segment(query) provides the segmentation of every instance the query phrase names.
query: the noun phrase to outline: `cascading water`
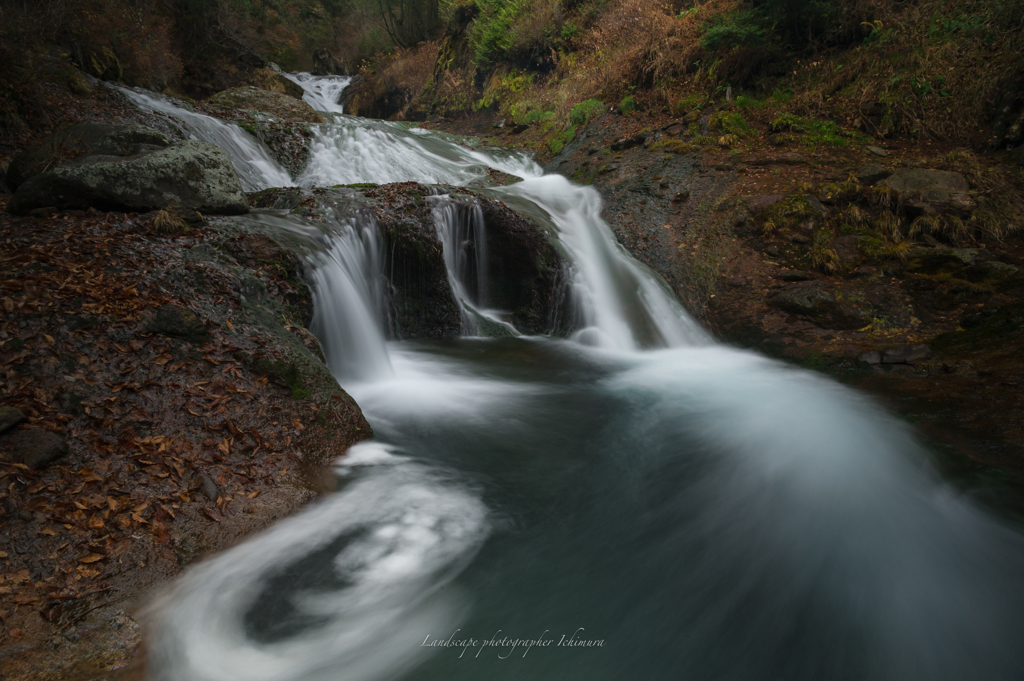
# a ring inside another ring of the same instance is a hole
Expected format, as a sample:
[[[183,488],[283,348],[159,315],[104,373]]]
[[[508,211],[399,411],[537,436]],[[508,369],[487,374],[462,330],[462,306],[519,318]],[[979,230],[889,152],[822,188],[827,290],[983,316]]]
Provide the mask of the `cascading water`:
[[[313,284],[314,314],[311,329],[322,341],[328,365],[335,375],[358,380],[369,380],[390,374],[391,368],[385,345],[381,312],[385,307],[382,277],[381,236],[372,216],[357,215],[352,217],[333,220],[329,234],[327,257],[312,262],[310,278]]]
[[[231,158],[244,190],[254,191],[271,187],[288,186],[292,184],[291,176],[270,154],[267,149],[248,133],[237,126],[215,118],[184,109],[171,103],[167,98],[150,93],[122,87],[116,88],[141,109],[166,115],[178,122],[197,139],[217,145],[226,151]]]
[[[303,72],[299,73],[288,73],[282,74],[304,89],[303,100],[319,111],[335,114],[344,114],[344,106],[339,102],[343,92],[353,79],[345,76],[314,76],[309,73]]]
[[[190,571],[154,608],[149,649],[153,678],[170,681],[324,679],[616,680],[621,678],[728,680],[1015,680],[1024,677],[1024,544],[1020,535],[934,479],[910,430],[858,395],[820,376],[714,344],[653,274],[627,256],[602,220],[597,192],[540,172],[525,156],[471,150],[446,137],[349,117],[321,128],[303,183],[418,181],[469,182],[490,166],[525,178],[523,182],[490,192],[549,228],[572,261],[573,286],[583,321],[577,343],[540,338],[465,339],[456,343],[384,343],[380,325],[379,248],[371,222],[341,215],[324,232],[325,253],[312,260],[318,330],[336,374],[361,405],[377,436],[339,461],[340,491],[276,528]],[[476,249],[487,242],[468,206],[450,195],[431,198],[454,289],[470,308],[486,305],[487,272]]]

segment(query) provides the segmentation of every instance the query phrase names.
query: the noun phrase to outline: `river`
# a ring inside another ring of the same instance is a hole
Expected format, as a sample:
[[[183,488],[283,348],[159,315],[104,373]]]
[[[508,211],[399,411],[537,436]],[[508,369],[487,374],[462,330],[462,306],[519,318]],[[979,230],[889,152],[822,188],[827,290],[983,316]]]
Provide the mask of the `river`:
[[[256,140],[237,127],[187,111],[152,93],[124,91],[142,108],[169,115],[194,136],[220,144],[231,155],[246,188],[398,181],[459,185],[478,180],[490,166],[523,181],[486,192],[541,222],[567,257],[575,331],[570,339],[520,335],[486,299],[487,272],[459,264],[459,230],[472,230],[486,243],[486,224],[453,212],[443,191],[430,198],[453,289],[463,307],[465,337],[443,342],[388,342],[382,306],[380,245],[372,224],[339,219],[314,267],[315,325],[333,373],[359,403],[377,435],[336,463],[340,489],[262,534],[189,570],[152,609],[148,653],[152,677],[167,681],[426,680],[936,680],[1024,678],[1024,543],[1020,534],[937,478],[912,430],[863,396],[822,376],[719,344],[693,321],[658,276],[631,258],[602,219],[598,192],[544,172],[519,151],[473,148],[445,134],[343,115],[337,100],[347,81],[292,75],[330,122],[316,129],[310,164],[293,179]],[[248,219],[291,220],[268,212]]]

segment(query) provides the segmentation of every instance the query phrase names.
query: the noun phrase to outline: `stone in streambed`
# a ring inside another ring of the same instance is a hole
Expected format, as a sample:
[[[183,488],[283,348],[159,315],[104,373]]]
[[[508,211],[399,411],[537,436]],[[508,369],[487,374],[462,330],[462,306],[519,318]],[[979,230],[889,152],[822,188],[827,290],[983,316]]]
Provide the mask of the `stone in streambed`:
[[[52,432],[37,428],[29,428],[15,431],[3,437],[5,447],[12,451],[14,459],[23,463],[33,470],[40,470],[52,462],[64,457],[68,452],[68,444],[64,439]]]
[[[160,149],[147,150],[132,156],[86,155],[57,168],[36,175],[19,187],[8,205],[8,211],[17,215],[24,215],[37,208],[54,206],[61,210],[90,208],[144,212],[174,206],[180,210],[195,211],[205,214],[240,214],[248,212],[248,204],[228,155],[217,146],[203,142],[189,140]]]
[[[904,346],[886,349],[882,352],[881,359],[881,363],[886,364],[914,364],[929,360],[932,356],[932,352],[927,345],[917,345],[913,346]]]
[[[4,432],[25,419],[25,415],[21,410],[14,407],[6,406],[0,406],[0,433]]]

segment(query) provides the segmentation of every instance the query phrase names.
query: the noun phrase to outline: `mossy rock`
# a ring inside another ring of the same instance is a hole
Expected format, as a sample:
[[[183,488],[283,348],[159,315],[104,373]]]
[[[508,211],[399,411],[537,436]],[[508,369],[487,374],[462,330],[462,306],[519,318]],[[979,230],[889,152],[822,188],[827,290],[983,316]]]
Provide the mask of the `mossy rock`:
[[[272,115],[286,122],[299,123],[324,123],[323,119],[309,104],[283,93],[265,90],[250,86],[229,89],[216,94],[207,100],[207,104],[212,107],[231,110],[257,111]]]
[[[304,386],[298,366],[294,362],[278,361],[273,361],[261,357],[252,364],[254,370],[260,375],[267,377],[269,382],[282,388],[290,390],[294,399],[309,398],[308,393],[304,390]]]

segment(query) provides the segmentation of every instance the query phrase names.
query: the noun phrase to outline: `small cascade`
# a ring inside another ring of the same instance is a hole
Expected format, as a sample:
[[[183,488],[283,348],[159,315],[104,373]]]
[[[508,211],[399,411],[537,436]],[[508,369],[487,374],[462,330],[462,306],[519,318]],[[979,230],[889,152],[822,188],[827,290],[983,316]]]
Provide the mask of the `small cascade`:
[[[474,201],[465,202],[453,199],[447,195],[440,195],[432,198],[435,203],[432,212],[439,240],[442,242],[449,283],[462,311],[463,334],[469,336],[503,337],[522,335],[508,320],[509,313],[491,308],[491,302],[488,296],[488,281],[490,274],[487,264],[487,241],[484,217],[480,206]]]
[[[585,325],[574,337],[582,343],[624,351],[710,344],[711,338],[690,316],[659,277],[631,257],[616,240],[611,230],[600,216],[602,205],[599,194],[592,188],[576,185],[558,174],[530,179],[500,190],[507,202],[519,209],[525,199],[535,207],[523,211],[535,214],[537,206],[547,213],[557,238],[569,253],[574,263],[573,293]]]
[[[339,103],[342,93],[351,82],[353,78],[344,76],[315,76],[307,72],[283,73],[281,74],[304,89],[303,100],[318,111],[335,114],[344,114],[344,106]]]
[[[335,125],[319,126],[313,139],[309,163],[298,182],[304,186],[326,186],[370,182],[379,184],[412,181],[428,184],[468,185],[486,176],[489,167],[519,177],[532,177],[541,175],[541,169],[525,153],[500,150],[479,151],[450,141],[439,134],[411,127],[407,124],[346,117]]]
[[[292,184],[291,175],[270,154],[266,148],[251,135],[236,125],[177,106],[165,98],[154,93],[142,92],[122,87],[116,87],[137,106],[146,111],[160,113],[173,118],[197,139],[217,145],[229,155],[245,191],[256,191],[272,187],[288,186]]]
[[[386,308],[382,272],[382,245],[380,231],[372,216],[358,214],[350,217],[336,217],[327,236],[327,254],[314,259],[311,275],[315,315],[310,329],[321,339],[329,368],[341,380],[376,380],[391,374],[391,366],[385,342],[383,312]]]

